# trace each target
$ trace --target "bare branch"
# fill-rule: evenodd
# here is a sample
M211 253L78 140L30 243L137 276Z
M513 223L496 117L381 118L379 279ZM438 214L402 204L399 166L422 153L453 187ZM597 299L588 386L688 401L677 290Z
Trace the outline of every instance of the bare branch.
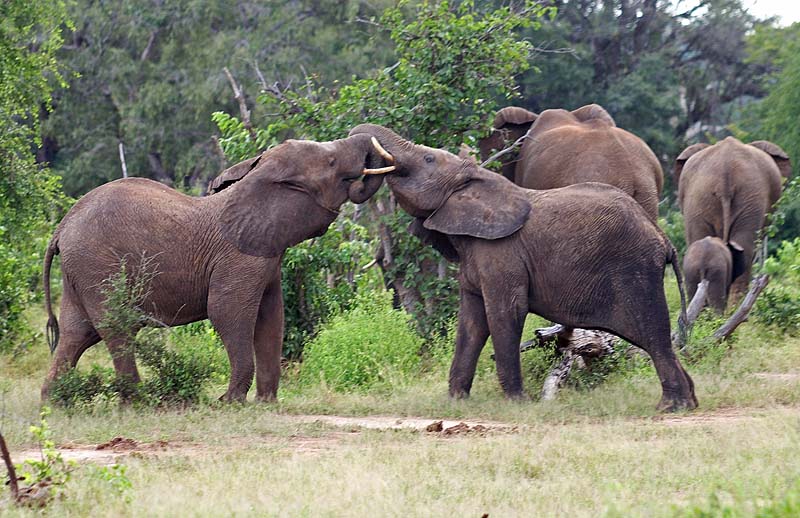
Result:
M486 167L490 163L505 155L510 153L520 146L525 139L529 138L530 128L526 134L516 140L513 144L489 157L488 159L481 163L480 167Z
M128 174L124 152L124 146L121 140L118 147L122 171L122 178L128 178Z
M155 30L150 33L148 41L145 48L142 53L140 57L140 61L143 62L147 60L151 51L157 35L158 31Z
M15 469L6 443L4 437L0 433L0 451L8 473L10 489L11 489L12 497L15 502L19 502L19 487Z
M256 140L256 134L253 128L250 118L250 112L247 106L241 85L238 85L227 67L224 67L223 69L230 83L234 93L234 99L238 102L242 121L251 138L255 142Z
M749 290L739 307L729 319L713 333L714 338L721 341L729 337L741 323L745 322L761 291L766 287L769 282L769 276L765 274L761 274L751 281Z

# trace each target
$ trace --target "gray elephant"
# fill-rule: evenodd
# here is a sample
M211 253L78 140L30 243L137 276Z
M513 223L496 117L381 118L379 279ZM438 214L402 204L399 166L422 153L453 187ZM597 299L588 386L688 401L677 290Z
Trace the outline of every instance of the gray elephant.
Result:
M600 105L590 104L570 112L562 109L550 109L537 114L518 107L505 107L496 114L491 134L478 142L482 159L486 160L494 150L504 149L529 131L529 137L522 142L517 161L506 159L501 173L519 186L534 189L552 189L589 181L605 183L619 188L634 198L645 210L652 220L656 221L658 214L658 203L663 184L663 174L659 161L644 141L627 131L617 127L612 117Z
M682 367L671 346L669 314L663 284L664 265L671 263L678 280L683 308L685 304L675 249L639 204L621 190L602 183L586 183L544 191L528 190L517 186L500 175L479 167L473 159L462 159L448 152L414 144L381 126L365 124L351 130L351 135L366 134L375 136L395 170L386 179L400 206L417 219L409 229L452 261L460 261L460 307L454 359L450 371L450 395L462 398L470 393L479 354L491 334L500 384L508 397L519 397L522 393L519 342L526 316L530 311L566 326L607 330L644 349L651 355L662 386L661 410L691 409L697 406L692 379Z
M674 170L675 179L678 186L678 199L685 221L686 241L689 245L707 236L720 238L729 248L732 260L732 272L730 293L739 296L745 292L749 281L756 239L765 222L765 218L781 195L782 182L791 176L791 166L788 155L778 146L768 141L756 141L746 145L734 137L728 137L714 145L698 144L687 147L676 159Z
M706 294L706 301L719 315L725 311L731 280L741 273L734 270L731 250L720 238L707 236L692 243L688 248L684 256L683 269L687 285L688 299L694 298L699 283L705 280L709 282Z
M60 222L47 248L43 278L48 316L48 333L55 354L41 393L45 399L55 377L76 363L85 350L102 339L107 342L117 374L138 382L139 378L134 356L123 336L115 336L99 326L106 312L105 280L119 271L121 259L126 258L130 276L137 276L137 260L145 254L158 272L141 307L153 318L172 326L209 318L223 341L231 364L231 377L224 400L244 401L255 372L258 399L274 399L278 387L283 333L283 305L280 281L281 258L286 248L325 232L345 200L364 201L381 185L380 177L360 181L366 165L375 160L369 136L361 135L326 143L291 140L225 171L211 187L217 194L202 198L190 197L154 181L138 178L118 180L97 188L82 197ZM59 325L51 309L50 268L55 254L60 254L63 283Z

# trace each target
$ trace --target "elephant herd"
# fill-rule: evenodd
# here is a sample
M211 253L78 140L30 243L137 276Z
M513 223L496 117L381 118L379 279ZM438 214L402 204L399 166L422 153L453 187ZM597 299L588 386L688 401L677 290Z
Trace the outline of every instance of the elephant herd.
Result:
M190 197L153 181L137 178L118 180L93 190L80 199L59 224L46 250L44 280L50 342L55 356L41 392L45 399L55 378L76 364L85 349L103 339L109 348L117 375L139 380L134 354L125 342L136 330L119 335L101 325L107 308L103 282L119 271L121 258L151 257L158 270L141 307L155 319L173 326L209 318L224 343L232 367L225 400L244 401L255 374L257 399L272 400L277 394L284 323L280 276L281 257L288 247L325 232L344 202L364 203L386 181L399 205L415 219L408 230L459 266L460 302L455 352L450 371L449 392L455 398L469 395L481 349L491 335L500 385L509 398L523 396L519 345L526 314L535 313L565 326L606 330L642 348L651 356L662 386L661 411L696 408L695 386L672 349L669 314L663 286L664 266L672 264L685 307L678 253L655 222L664 179L658 159L641 139L618 127L604 108L592 104L573 111L547 110L538 115L514 106L498 111L491 134L478 143L483 159L525 136L516 159L502 162L502 175L484 169L472 158L418 145L379 125L363 124L352 129L348 137L332 142L288 141L224 171L210 186L210 196ZM674 166L689 247L684 264L691 294L701 279L709 279L709 304L723 310L731 285L747 284L756 236L790 172L788 156L777 146L764 140L746 145L729 137L715 145L695 144L679 155ZM59 323L50 307L50 267L55 254L61 254L63 285ZM137 261L127 261L128 275L137 276Z

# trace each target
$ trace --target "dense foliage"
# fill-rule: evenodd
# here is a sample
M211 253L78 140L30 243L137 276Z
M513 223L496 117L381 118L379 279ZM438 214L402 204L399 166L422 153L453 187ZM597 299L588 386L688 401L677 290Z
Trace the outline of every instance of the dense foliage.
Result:
M40 119L49 109L52 89L66 82L54 54L62 46L61 27L68 22L63 2L55 0L19 1L11 0L0 4L0 350L8 350L24 327L20 316L39 284L43 253L53 225L66 201L62 194L58 177L36 164L33 151L40 142L38 135Z

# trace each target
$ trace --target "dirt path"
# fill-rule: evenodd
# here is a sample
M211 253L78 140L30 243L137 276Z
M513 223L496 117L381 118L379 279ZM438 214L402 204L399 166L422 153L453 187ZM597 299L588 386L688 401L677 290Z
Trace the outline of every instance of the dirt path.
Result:
M258 442L285 443L295 453L314 454L335 448L348 437L360 434L364 430L408 430L443 438L466 435L480 437L496 433L517 433L521 427L510 423L480 420L459 420L393 416L375 416L353 417L330 415L279 415L279 419L298 424L322 424L334 428L321 435L309 435L299 432L288 437L232 438L226 447L234 449L253 445ZM186 456L198 456L218 453L219 448L205 444L177 441L140 442L126 437L116 437L103 444L62 444L57 449L64 460L109 465L117 463L125 457L152 458L175 455ZM705 412L695 412L678 415L661 415L646 419L631 420L644 424L675 426L694 426L725 423L735 424L759 419L758 415L753 413L753 409L728 408ZM41 459L39 450L27 450L13 454L14 459L19 462L29 459ZM790 411L800 413L800 407L785 407Z

